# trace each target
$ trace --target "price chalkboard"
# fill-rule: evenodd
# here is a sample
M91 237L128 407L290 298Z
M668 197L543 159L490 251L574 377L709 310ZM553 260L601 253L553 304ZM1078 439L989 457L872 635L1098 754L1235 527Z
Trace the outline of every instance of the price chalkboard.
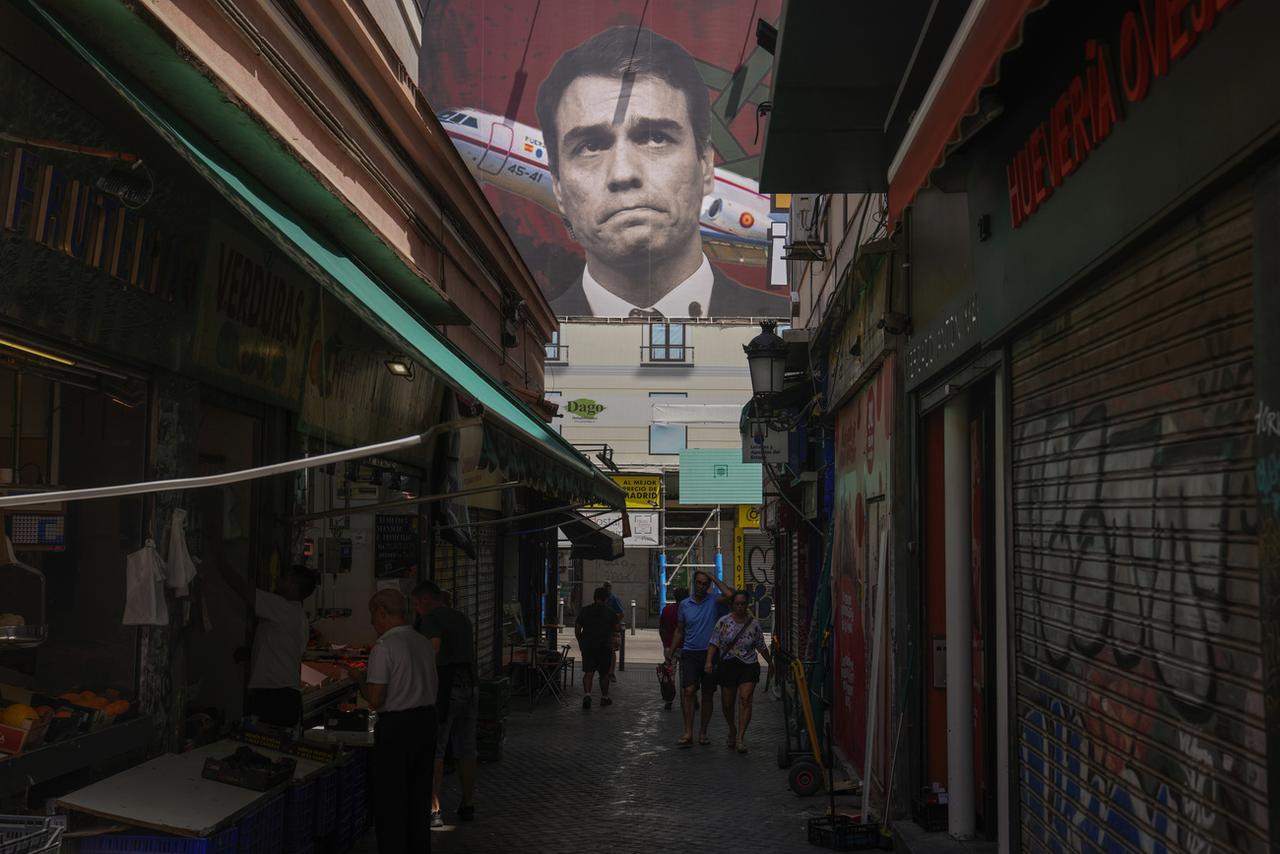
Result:
M421 547L419 532L419 516L404 514L390 515L375 515L375 575L380 578L409 576L416 572L420 557Z

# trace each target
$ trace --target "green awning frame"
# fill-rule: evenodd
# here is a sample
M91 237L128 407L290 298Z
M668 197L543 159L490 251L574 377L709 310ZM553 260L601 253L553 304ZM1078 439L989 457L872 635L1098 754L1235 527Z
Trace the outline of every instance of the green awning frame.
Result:
M195 129L138 85L129 85L112 64L95 54L45 10L28 0L27 6L113 87L157 132L251 222L301 266L375 328L414 351L439 378L483 406L487 428L481 462L544 493L569 501L599 502L621 510L626 502L623 491L511 393L473 364L454 344L413 316L404 304L380 285L366 268L326 239L315 227L293 213L279 198Z

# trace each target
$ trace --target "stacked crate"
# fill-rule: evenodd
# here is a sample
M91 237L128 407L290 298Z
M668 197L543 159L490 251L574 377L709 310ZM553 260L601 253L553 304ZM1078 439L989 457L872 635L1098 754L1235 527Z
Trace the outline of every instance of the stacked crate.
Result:
M316 799L318 787L318 781L314 779L310 781L293 785L287 791L285 797L284 824L284 854L314 854L316 831Z
M237 854L282 854L284 839L285 804L286 796L282 794L274 797L259 806L239 820L237 824L238 835Z
M358 749L352 752L349 760L338 768L338 793L335 825L333 831L333 851L337 853L347 851L368 823L368 787L367 782L368 750Z
M505 737L505 718L509 712L510 700L510 680L505 677L494 680L479 682L479 700L477 724L477 752L479 761L498 761L501 757L502 743Z
M80 854L237 854L238 832L236 826L208 837L189 838L163 834L112 834L83 838L79 844Z

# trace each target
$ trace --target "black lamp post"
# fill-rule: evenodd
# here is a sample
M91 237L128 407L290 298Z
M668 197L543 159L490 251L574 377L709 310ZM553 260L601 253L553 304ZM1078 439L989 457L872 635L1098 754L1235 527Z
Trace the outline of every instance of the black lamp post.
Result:
M766 398L782 390L786 364L787 346L781 337L776 334L777 321L761 321L762 332L743 347L747 358L754 397L758 399Z

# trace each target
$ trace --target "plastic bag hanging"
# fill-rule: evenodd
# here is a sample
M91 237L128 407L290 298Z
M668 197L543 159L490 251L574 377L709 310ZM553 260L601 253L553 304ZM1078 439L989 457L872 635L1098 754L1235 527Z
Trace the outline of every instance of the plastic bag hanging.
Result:
M187 515L185 510L179 508L173 510L168 535L168 544L166 566L168 587L172 589L177 597L188 597L190 582L197 576L197 571L189 552L185 537L185 522Z
M166 576L164 564L156 548L154 540L148 539L142 548L128 555L126 559L126 602L122 623L126 625L169 625L169 616L164 591L164 584Z

